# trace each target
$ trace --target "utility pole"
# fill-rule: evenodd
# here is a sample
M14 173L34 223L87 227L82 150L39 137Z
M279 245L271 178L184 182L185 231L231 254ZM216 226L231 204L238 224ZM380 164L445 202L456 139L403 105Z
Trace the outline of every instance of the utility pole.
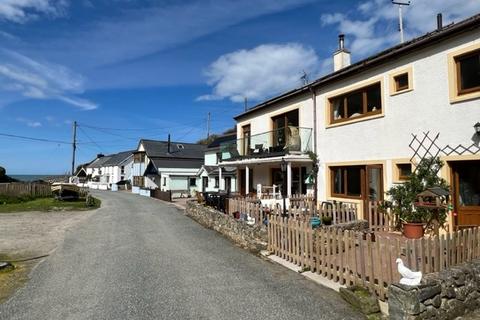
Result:
M76 144L76 135L77 123L75 120L73 123L73 133L72 150L72 158L71 175L73 176L75 172L75 162Z
M403 23L402 10L402 6L408 6L410 5L410 1L398 1L392 0L392 3L398 5L399 17L399 22L400 40L402 44L404 42Z
M212 113L208 112L207 125L207 139L209 138L210 134L210 122L211 114Z

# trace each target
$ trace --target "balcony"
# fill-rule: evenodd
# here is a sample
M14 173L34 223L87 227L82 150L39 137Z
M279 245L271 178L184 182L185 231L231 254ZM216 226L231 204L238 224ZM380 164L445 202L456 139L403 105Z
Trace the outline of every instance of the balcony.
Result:
M296 127L291 126L274 130L250 136L245 138L239 139L234 142L226 143L221 145L222 161L231 161L244 159L273 157L282 156L290 154L305 154L312 150L312 129L308 128Z

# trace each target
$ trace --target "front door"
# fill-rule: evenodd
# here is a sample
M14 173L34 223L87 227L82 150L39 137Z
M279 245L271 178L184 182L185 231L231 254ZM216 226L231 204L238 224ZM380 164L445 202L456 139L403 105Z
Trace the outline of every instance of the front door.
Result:
M364 212L368 220L369 201L383 201L383 172L382 165L366 165L364 184L364 188L365 192L363 192L364 208Z
M208 185L208 177L202 177L202 191L205 192L207 191Z
M231 177L225 177L224 179L225 185L225 189L227 193L230 193L231 189Z
M456 226L457 228L480 225L480 160L476 160L474 161L460 161L452 163L452 186L454 207L457 214L456 221Z

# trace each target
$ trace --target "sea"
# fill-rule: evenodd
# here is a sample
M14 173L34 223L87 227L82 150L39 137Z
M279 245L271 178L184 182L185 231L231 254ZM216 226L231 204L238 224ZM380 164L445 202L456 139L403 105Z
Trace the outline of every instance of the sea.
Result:
M18 180L24 182L28 182L42 180L52 180L52 179L64 177L64 175L9 175L10 177Z

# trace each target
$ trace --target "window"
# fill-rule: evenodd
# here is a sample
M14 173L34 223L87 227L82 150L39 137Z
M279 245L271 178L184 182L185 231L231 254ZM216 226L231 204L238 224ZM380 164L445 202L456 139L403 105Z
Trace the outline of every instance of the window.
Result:
M133 185L136 186L140 187L144 187L144 176L134 176L133 179Z
M298 109L276 116L272 118L273 126L273 145L274 151L283 151L286 145L288 146L291 141L288 141L294 139L291 134L292 128L296 128L295 130L296 136L295 138L299 139L298 135L299 117L299 110ZM267 147L265 145L261 147Z
M196 185L196 178L189 178L189 186L191 187L195 187Z
M134 163L141 163L145 161L145 153L143 152L136 152L138 153L134 153Z
M125 166L121 166L121 174L125 174Z
M335 167L331 168L332 190L332 195L341 197L360 198L362 194L362 166L351 166L349 167Z
M215 177L215 186L213 187L218 188L219 188L219 177Z
M404 73L394 77L395 87L395 91L397 92L408 89L409 88L408 73Z
M222 154L221 152L217 152L216 155L216 163L219 164L217 163L221 162L222 158Z
M330 123L336 123L348 121L372 115L381 113L382 109L381 88L380 81L374 84L357 90L340 95L329 99L330 109Z
M480 42L448 54L448 66L449 88L449 94L451 103L467 100L475 98L480 98Z
M396 164L398 175L398 180L407 180L409 179L412 172L411 164L409 163L399 163L397 164Z
M163 186L166 186L166 177L164 177L163 180Z
M457 75L457 88L458 94L463 94L473 92L480 91L480 49L457 57L456 56L455 60Z
M242 155L246 155L250 154L251 150L250 151L251 141L251 129L250 125L246 125L242 127L243 134L242 141Z

